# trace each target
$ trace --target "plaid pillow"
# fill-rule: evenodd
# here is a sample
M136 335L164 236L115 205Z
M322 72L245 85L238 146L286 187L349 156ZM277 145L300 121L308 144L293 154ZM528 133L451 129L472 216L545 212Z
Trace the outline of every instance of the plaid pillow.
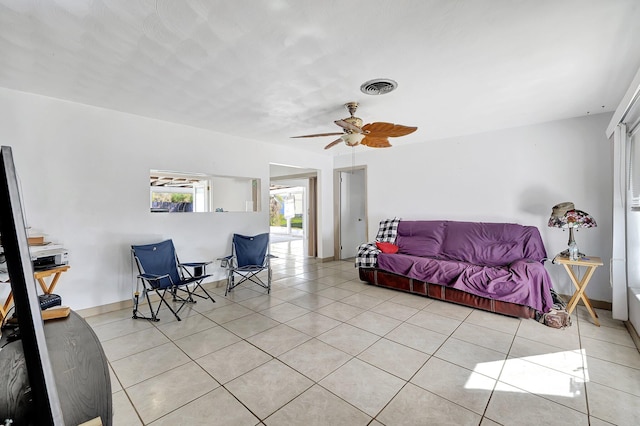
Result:
M374 243L364 243L359 246L358 252L355 261L355 267L372 268L377 265L377 256L380 251Z
M381 242L386 242L395 243L397 235L397 231L400 218L396 217L392 219L388 219L381 221L378 232L376 237L376 241Z
M355 267L362 267L366 268L371 267L376 267L377 263L377 256L381 251L375 243L365 243L360 245L358 251L355 262ZM381 221L378 233L376 237L376 242L382 242L395 243L397 232L397 228L401 218L394 218Z

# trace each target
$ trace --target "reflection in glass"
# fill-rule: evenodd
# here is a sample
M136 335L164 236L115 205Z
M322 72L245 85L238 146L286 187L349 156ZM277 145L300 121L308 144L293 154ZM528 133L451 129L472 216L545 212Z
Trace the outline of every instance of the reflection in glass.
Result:
M157 170L150 170L150 212L260 212L260 179L254 178L210 175L198 173L191 173Z

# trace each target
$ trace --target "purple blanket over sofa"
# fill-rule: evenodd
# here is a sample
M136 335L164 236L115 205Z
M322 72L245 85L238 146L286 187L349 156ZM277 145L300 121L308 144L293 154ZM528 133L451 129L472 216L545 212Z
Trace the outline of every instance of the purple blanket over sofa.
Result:
M546 252L537 227L513 224L442 221L400 221L396 243L400 249L397 254L378 254L378 268L422 281L448 286L483 297L529 306L541 312L549 312L553 303L550 290L552 286L550 278L542 262L546 257Z

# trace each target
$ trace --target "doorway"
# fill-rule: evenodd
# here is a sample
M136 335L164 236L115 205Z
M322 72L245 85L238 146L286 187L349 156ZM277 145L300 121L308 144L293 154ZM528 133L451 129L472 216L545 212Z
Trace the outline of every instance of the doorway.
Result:
M270 187L269 201L270 239L271 244L278 248L280 252L284 251L288 254L300 254L304 252L304 241L306 233L307 223L305 212L306 208L306 204L307 188L303 183L286 185L272 183Z
M306 257L317 257L317 170L274 164L270 164L270 223L271 245L272 251L281 256Z
M335 251L337 259L343 260L355 258L359 245L367 241L367 217L366 166L336 169L334 173L334 193L336 198L334 215L336 220L335 239Z

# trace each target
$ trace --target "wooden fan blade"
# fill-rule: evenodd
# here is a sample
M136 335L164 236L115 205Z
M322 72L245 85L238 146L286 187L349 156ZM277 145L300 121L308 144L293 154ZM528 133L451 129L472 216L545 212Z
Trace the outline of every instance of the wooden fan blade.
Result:
M308 135L294 136L290 138L308 138L315 137L330 136L334 136L341 135L344 133L340 132L334 132L330 133L314 134Z
M368 146L374 148L384 148L392 146L386 137L381 137L366 135L360 143L362 145Z
M379 137L395 137L404 136L409 134L417 130L417 127L412 127L395 124L391 123L381 122L373 122L375 123L370 123L363 126L362 130L370 136Z
M328 149L334 146L343 141L343 139L341 138L339 138L335 140L327 145L326 145L324 149Z
M343 128L347 130L349 130L356 133L363 133L363 129L360 128L344 120L337 120L333 122Z

